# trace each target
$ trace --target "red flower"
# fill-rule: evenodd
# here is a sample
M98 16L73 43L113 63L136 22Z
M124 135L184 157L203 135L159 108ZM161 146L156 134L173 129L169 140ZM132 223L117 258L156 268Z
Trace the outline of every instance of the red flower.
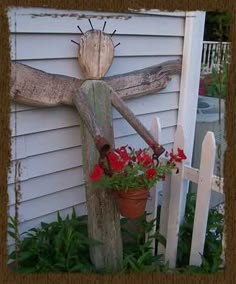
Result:
M115 171L119 171L124 169L126 161L123 161L118 155L113 152L109 152L108 154L108 158L110 163L111 168Z
M137 154L137 158L138 162L144 166L145 167L146 167L153 164L153 161L151 157L147 154L143 152Z
M183 160L185 160L187 158L183 150L184 149L177 148L178 154L179 157Z
M123 161L127 162L127 161L131 160L131 159L126 149L126 148L128 145L126 146L122 146L122 147L115 150L120 156L123 160Z
M181 162L187 158L186 155L185 155L183 150L179 148L177 148L178 154L173 154L173 152L170 153L170 160L173 161L177 162Z
M157 172L156 169L152 168L150 170L149 168L146 172L146 175L148 180L153 179Z
M94 171L90 174L90 178L95 182L100 179L100 178L102 175L104 171L97 163L94 167Z

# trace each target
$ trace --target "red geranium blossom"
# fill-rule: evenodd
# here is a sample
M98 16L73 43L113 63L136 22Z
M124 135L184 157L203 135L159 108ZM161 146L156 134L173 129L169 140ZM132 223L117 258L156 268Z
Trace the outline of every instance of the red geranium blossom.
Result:
M90 175L91 179L96 182L98 180L99 180L102 175L104 171L98 164L95 164L94 169L94 170Z
M115 150L120 156L123 160L123 161L127 162L127 161L131 160L131 158L128 153L126 149L127 146L128 148L128 145L124 146L123 146L119 148L115 149Z
M170 154L170 160L173 161L177 162L181 162L186 159L186 155L185 155L183 150L179 148L177 148L178 154L173 154L173 150Z
M137 157L138 162L144 166L145 167L146 167L153 164L153 161L151 157L147 154L143 152L142 152L138 154Z
M147 179L149 179L149 180L153 178L156 174L157 172L155 168L150 168L152 169L148 169L146 172Z
M113 153L115 152L109 152L108 155L109 162L111 167L114 171L119 171L124 169L126 161L122 160L122 158L118 156L120 155Z

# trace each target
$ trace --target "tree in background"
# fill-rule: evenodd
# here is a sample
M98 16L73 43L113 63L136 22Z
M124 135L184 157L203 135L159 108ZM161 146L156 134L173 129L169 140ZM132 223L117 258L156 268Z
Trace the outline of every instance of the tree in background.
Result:
M205 28L204 35L204 40L207 41L229 41L229 32L230 20L230 16L225 12L206 12Z

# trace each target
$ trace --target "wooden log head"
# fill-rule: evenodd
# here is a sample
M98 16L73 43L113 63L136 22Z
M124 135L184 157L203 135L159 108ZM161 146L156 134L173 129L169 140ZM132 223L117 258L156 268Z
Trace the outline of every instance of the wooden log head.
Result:
M86 79L101 79L107 72L111 65L114 55L114 47L113 42L110 35L107 34L100 30L93 30L88 31L81 36L80 40L78 58L79 63Z

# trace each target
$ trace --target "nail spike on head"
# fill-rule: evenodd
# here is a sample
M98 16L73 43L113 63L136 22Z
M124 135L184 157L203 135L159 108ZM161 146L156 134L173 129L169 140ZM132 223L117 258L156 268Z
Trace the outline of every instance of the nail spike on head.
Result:
M79 24L77 27L80 31L83 35L84 34L82 30L79 26Z
M88 19L91 27L92 29L93 31L94 29L92 23L90 19Z
M116 28L111 35L111 38L116 32Z
M102 31L106 30L105 29L105 27L107 22L105 20Z
M70 41L78 45L79 46L81 45L73 40Z

